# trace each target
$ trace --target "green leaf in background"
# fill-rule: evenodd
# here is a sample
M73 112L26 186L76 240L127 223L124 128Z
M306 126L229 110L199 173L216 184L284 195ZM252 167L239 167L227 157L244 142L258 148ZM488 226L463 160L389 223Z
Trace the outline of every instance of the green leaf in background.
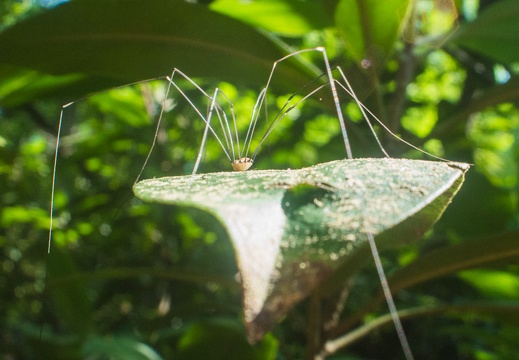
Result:
M163 358L154 350L148 345L137 340L128 337L118 336L116 337L93 337L88 339L83 346L82 351L82 355L87 359L99 359L122 360L162 360Z
M470 283L478 276L481 271L488 277L492 278L493 272L478 270L466 270L484 266L489 266L503 262L513 262L519 260L519 249L517 245L517 239L519 235L519 230L479 240L463 243L443 248L436 249L418 258L406 266L394 272L388 280L389 286L394 294L404 289L461 271L460 277ZM381 288L377 293L364 303L363 308L347 320L353 323L355 319L360 320L384 302L385 298ZM497 277L490 281L496 283L488 287L504 289L509 298L517 295L517 281L499 273ZM499 276L506 281L498 288L500 284L496 281ZM455 309L458 305L443 305ZM474 282L475 287L479 286Z
M478 269L468 270L460 273L459 276L489 298L514 300L519 298L519 279L514 275L504 271L498 271Z
M315 1L279 0L250 1L246 2L237 0L218 0L210 3L210 8L215 11L237 19L262 29L285 36L302 36L309 32L317 29L321 29L327 26L331 26L329 19L320 3Z
M260 342L254 345L248 343L243 331L243 325L234 319L218 318L213 318L192 323L184 333L178 344L179 358L185 360L209 359L214 360L275 360L278 347L278 342L274 336L268 335Z
M399 33L412 1L406 0L389 0L385 1L371 0L360 1L358 0L340 0L336 10L335 17L336 24L344 40L346 48L351 56L358 62L368 58L371 62L375 61L377 66L383 64L392 52Z
M91 333L93 329L91 310L92 305L87 294L87 287L83 281L78 281L63 288L58 286L49 288L49 293L54 305L60 313L68 331L85 337ZM48 277L50 281L54 281L63 276L68 276L77 272L75 265L68 254L63 252L58 249L53 249L55 250L49 255L53 258L48 263Z
M32 101L39 98L43 98L50 95L68 99L78 98L87 92L103 87L101 84L87 81L84 75L78 74L70 74L59 76L42 74L37 71L15 66L0 63L0 106L5 107L12 107ZM104 86L109 86L114 82L107 82Z
M416 240L438 219L461 185L468 165L462 164L394 159L359 159L330 162L299 170L268 171L255 171L236 173L213 173L191 176L171 177L141 181L134 186L135 195L145 201L199 208L215 216L226 228L234 248L243 289L245 322L250 341L257 341L294 305L308 294L361 248L367 248L366 241L369 232L386 243L380 246L398 245L411 239Z
M175 67L194 77L199 76L222 79L237 83L245 81L256 86L265 83L274 61L282 57L284 52L267 37L244 23L211 11L202 5L189 4L183 1L157 0L144 2L135 0L92 0L88 1L71 1L14 25L0 34L0 65L12 65L29 68L47 74L61 75L66 74L83 74L86 78L85 93L121 84L169 75ZM291 84L304 84L313 78L313 73L295 60L290 63L280 64L274 84L281 86L288 77Z
M458 28L449 41L462 47L472 50L503 63L511 63L519 61L519 2L515 0L499 1L485 9L474 21L466 23L462 26Z

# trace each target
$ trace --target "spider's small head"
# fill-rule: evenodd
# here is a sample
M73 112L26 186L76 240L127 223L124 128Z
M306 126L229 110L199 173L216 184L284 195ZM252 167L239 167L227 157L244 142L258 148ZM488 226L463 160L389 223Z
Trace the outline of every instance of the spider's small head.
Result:
M252 165L253 163L253 159L246 157L242 157L238 159L231 162L231 165L235 171L245 171L249 169Z

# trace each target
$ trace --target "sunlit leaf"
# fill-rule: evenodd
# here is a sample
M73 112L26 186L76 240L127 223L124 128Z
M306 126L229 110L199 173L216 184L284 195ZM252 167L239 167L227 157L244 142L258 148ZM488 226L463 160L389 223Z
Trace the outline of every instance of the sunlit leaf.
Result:
M245 321L250 340L256 341L267 331L291 308L350 258L354 258L361 248L366 249L367 233L371 233L384 240L381 246L392 246L416 239L437 220L461 185L467 165L396 159L361 159L330 162L299 170L269 171L255 171L236 173L212 173L193 176L172 177L140 181L133 189L136 196L147 201L201 208L219 219L227 230L235 251L243 289Z
M319 2L311 1L285 0L244 1L234 0L218 0L211 3L210 8L215 11L246 22L254 26L286 36L301 36L311 31L330 25L323 8Z
M410 0L390 0L386 1L368 0L363 1L351 0L341 0L337 7L335 15L336 24L344 39L345 45L350 55L358 62L367 59L381 63L392 53L394 45L407 13Z
M519 299L519 279L514 274L507 272L475 269L465 271L459 274L459 276L488 297L499 299Z

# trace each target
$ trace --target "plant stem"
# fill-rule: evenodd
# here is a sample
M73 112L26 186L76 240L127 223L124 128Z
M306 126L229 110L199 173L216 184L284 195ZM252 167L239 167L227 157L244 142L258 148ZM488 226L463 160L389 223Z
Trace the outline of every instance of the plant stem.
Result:
M317 293L313 292L310 297L310 302L309 321L307 329L307 343L306 360L314 360L317 353L320 348L321 336L321 299Z

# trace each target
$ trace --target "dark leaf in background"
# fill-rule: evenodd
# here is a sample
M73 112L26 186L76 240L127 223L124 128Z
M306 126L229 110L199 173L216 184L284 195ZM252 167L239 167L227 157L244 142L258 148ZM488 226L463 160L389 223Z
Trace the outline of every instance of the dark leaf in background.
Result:
M173 0L157 0L144 2L135 0L92 0L88 1L71 1L19 23L0 34L0 64L22 66L46 74L79 76L75 83L74 96L80 96L93 91L137 81L170 75L175 67L194 77L209 77L239 83L245 81L250 85L264 84L275 60L283 56L284 52L266 36L245 24L209 10L204 6ZM290 66L284 63L278 67L274 85L282 87L283 82L289 79L291 84L305 84L315 76L312 71L294 60ZM34 92L43 97L45 91L60 91L61 80L55 88L43 86L46 79L42 74L34 77L20 90ZM2 103L18 103L22 100L4 99Z
M499 62L508 64L519 61L519 51L517 35L519 32L519 23L517 20L519 16L519 2L512 0L507 0L503 1L499 1L492 5L487 7L476 19L463 25L458 28L451 38L450 41L458 45L480 53Z

